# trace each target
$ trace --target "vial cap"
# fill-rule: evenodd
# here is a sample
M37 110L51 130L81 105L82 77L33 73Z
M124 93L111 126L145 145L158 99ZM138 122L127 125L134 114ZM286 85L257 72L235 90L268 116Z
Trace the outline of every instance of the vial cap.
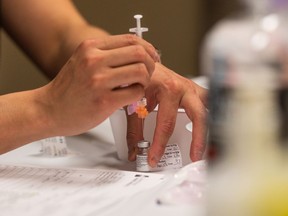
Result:
M148 148L150 146L150 142L145 140L140 141L138 143L138 147L141 148Z

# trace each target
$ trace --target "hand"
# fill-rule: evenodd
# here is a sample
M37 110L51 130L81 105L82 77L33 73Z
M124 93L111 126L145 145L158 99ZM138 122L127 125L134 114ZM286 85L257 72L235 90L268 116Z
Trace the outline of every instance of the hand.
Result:
M183 108L191 121L193 122L192 139L190 151L190 156L192 161L196 161L201 159L205 150L206 124L206 105L207 90L201 87L192 81L181 76L172 71L157 62L155 70L151 78L151 82L145 92L148 103L147 107L150 112L159 104L155 131L153 141L150 149L148 158L149 164L154 168L163 155L167 143L174 130L178 109L179 108ZM131 161L135 160L136 154L136 145L139 140L143 139L143 133L141 121L135 114L127 116L127 142L129 151L128 154L128 159Z
M84 41L76 50L70 59L64 66L54 80L43 88L43 103L52 120L53 127L56 133L63 135L75 135L86 131L96 126L104 120L117 109L140 99L144 94L144 90L147 86L155 66L155 61L158 57L155 50L152 45L138 37L131 35L120 35L88 40Z

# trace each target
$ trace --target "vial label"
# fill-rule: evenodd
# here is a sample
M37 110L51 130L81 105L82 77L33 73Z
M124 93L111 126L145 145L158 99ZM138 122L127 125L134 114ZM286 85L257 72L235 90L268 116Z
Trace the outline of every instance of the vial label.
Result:
M65 156L68 154L68 150L65 137L61 136L57 136L59 137L52 137L41 140L42 148L41 152L42 152L43 155L51 157L58 157Z
M136 170L142 172L146 172L150 171L150 166L148 164L148 156L146 155L136 155Z

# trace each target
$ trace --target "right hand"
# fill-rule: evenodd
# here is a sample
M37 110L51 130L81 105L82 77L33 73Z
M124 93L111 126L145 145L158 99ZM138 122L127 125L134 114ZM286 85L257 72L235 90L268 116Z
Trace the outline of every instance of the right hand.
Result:
M158 109L154 133L148 155L148 161L150 166L155 167L158 163L164 153L167 144L174 130L177 118L178 108L183 108L188 118L193 122L193 126L190 153L190 157L192 161L202 160L206 145L206 135L207 131L206 126L206 119L207 113L206 109L207 105L207 90L194 82L178 74L161 64L157 63L155 71L147 88L145 96L147 99L147 109L150 113L158 104ZM135 115L127 115L127 129L128 159L133 162L136 158L137 150L137 144L139 140L143 140L143 124L141 119L140 119Z
M153 73L158 56L153 46L142 39L133 35L119 35L87 40L81 43L72 56L60 71L54 80L42 88L42 102L51 120L49 123L52 125L55 135L74 135L82 133L94 127L103 121L108 117L117 109L138 100L142 97Z

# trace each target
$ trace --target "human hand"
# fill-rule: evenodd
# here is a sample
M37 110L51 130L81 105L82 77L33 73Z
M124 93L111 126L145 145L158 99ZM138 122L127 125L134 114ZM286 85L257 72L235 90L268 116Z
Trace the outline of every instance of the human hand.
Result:
M201 87L192 81L184 77L179 75L157 62L155 70L151 78L151 82L145 92L145 96L147 99L147 108L150 113L159 103L158 109L156 125L152 144L149 151L148 158L149 164L154 168L163 155L167 143L174 130L178 109L179 108L183 108L191 121L193 122L192 139L190 151L190 156L193 162L201 159L205 150L206 118L206 105L207 90ZM135 160L136 156L136 145L139 140L143 139L142 120L137 117L138 116L134 114L127 117L127 142L129 151L128 154L128 159L131 161Z
M62 68L56 78L47 85L42 88L43 100L41 101L44 105L51 120L52 127L55 131L56 135L75 135L86 131L94 127L100 123L113 113L117 109L140 99L144 94L144 90L147 86L155 66L155 61L159 58L153 46L139 37L128 35L111 36L95 39L87 40L81 43L67 63Z

